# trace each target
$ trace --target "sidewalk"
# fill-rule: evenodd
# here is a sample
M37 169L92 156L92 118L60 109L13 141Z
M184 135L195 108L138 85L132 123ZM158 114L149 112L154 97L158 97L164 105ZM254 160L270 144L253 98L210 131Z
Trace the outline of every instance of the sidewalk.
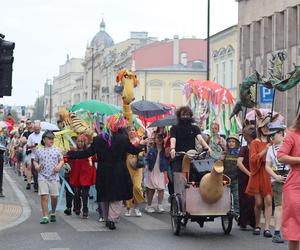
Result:
M3 186L3 193L5 197L0 198L0 231L17 225L21 223L30 217L30 213L31 213L29 205L24 195L15 183L14 175L10 176L8 173L11 169L4 167Z

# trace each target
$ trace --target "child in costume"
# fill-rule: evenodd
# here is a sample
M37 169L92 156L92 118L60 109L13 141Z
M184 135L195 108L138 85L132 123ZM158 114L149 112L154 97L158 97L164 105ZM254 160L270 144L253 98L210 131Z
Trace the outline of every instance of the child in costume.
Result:
M225 153L225 157L223 162L224 166L224 174L228 176L231 180L230 189L233 196L233 205L235 216L235 218L238 223L239 217L239 205L238 184L238 180L237 159L239 155L240 142L239 137L237 134L233 134L228 136L227 141L227 149Z
M94 156L92 157L77 159L69 160L71 167L71 171L69 177L69 182L74 191L74 209L76 215L80 215L81 211L82 206L82 219L88 219L88 206L89 194L90 186L95 185L96 181L96 170L94 162L96 161L96 157ZM78 135L76 142L78 152L87 148L88 141L88 137L85 135Z
M285 126L271 123L269 126L269 132L268 141L273 144L269 146L266 158L266 170L272 178L271 180L272 184L273 197L274 201L275 208L274 215L275 226L275 230L272 241L275 243L284 243L283 239L282 239L280 231L282 218L282 190L284 182L284 179L287 175L289 171L289 165L285 164L279 162L277 158L277 153L283 141L284 136L284 132Z

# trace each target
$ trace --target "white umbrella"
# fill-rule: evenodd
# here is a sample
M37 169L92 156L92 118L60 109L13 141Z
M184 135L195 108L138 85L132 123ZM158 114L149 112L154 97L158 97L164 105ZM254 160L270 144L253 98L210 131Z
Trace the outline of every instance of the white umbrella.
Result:
M41 129L43 130L58 131L59 129L57 126L57 125L49 123L49 122L42 121L41 124Z

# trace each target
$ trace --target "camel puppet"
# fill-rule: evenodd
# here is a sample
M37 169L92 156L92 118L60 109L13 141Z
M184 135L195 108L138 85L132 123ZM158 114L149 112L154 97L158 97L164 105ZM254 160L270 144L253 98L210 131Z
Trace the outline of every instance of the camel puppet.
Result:
M134 93L134 88L137 87L138 83L137 77L135 73L133 71L126 69L122 69L124 70L119 71L116 78L116 82L121 84L122 87L120 92L122 92L123 106L123 112L124 116L130 124L131 122L132 124L132 114L131 110L130 103L135 100Z

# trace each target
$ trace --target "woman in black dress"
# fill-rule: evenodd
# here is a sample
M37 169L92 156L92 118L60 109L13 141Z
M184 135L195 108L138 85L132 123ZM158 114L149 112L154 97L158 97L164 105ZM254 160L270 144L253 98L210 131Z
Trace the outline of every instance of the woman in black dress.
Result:
M113 115L107 119L106 129L107 127L108 131L94 138L93 142L89 148L83 151L78 152L74 151L70 151L66 154L71 158L83 158L92 156L96 154L98 161L98 165L96 179L97 201L101 202L104 214L104 218L106 222L106 226L110 229L115 229L115 223L118 222L122 209L121 204L123 200L128 200L132 198L133 194L132 186L133 186L126 164L127 153L134 154L136 155L144 149L143 145L134 146L130 143L129 139L124 129L126 126L126 121L123 116L117 115ZM145 144L146 140L139 143Z
M256 138L256 131L254 125L247 125L243 130L243 138L247 141L247 145L240 148L239 156L237 160L238 172L238 186L239 198L240 214L239 223L241 229L246 229L247 225L250 225L253 229L255 226L255 219L254 206L255 204L254 197L248 195L245 192L249 179L250 174L249 165L249 148L251 141Z

